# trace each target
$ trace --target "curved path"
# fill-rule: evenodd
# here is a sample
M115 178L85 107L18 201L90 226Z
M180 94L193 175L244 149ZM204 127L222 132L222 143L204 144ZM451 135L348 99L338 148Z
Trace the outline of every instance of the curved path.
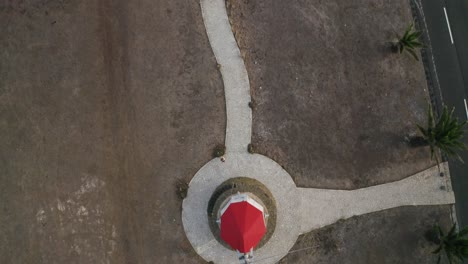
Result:
M251 109L247 106L251 100L250 95L250 86L247 72L237 44L232 32L226 11L224 0L201 0L201 4L202 14L209 41L219 66L223 78L225 94L227 120L225 144L227 152L245 152L251 140L252 118Z
M226 161L222 162L218 159L213 159L200 169L190 182L187 198L183 200L182 219L187 237L198 254L206 260L218 263L238 263L237 254L218 243L211 233L208 223L207 209L209 200L216 187L229 178L240 177L249 177L257 179L269 188L277 203L277 220L275 232L270 240L261 248L255 251L255 258L259 260L263 259L262 263L275 263L285 256L296 241L299 235L333 223L340 219L406 205L426 205L451 204L455 202L451 186L447 164L442 164L442 169L445 173L445 177L439 177L439 172L436 166L400 181L351 191L307 188L297 188L289 174L277 163L265 156L247 153L247 147L251 139L252 114L248 104L250 100L250 90L247 72L228 20L224 0L201 0L202 13L209 40L223 76L226 100L227 121L226 134Z

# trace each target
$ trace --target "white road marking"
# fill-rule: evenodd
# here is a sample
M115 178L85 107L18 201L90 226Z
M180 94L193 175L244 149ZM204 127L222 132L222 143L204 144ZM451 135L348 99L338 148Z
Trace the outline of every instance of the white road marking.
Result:
M452 45L453 43L454 45L454 42L452 34L450 25L447 13L445 6L443 9L444 9L445 16L449 32Z
M468 118L468 107L466 99L464 99L465 110L466 112L467 120Z

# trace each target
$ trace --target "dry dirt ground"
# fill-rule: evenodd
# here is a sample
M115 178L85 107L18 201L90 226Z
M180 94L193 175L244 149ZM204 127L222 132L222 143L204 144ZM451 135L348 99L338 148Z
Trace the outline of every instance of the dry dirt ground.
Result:
M0 263L202 263L185 236L181 221L181 201L177 198L174 185L178 179L189 180L201 166L210 160L213 147L224 141L225 117L223 85L205 32L198 1L109 0L97 1L62 0L0 1L0 128Z
M185 238L180 217L181 203L175 192L175 183L180 179L188 181L201 166L210 159L213 147L224 141L225 113L222 81L206 36L198 1L106 0L99 1L57 0L0 1L0 133L0 263L203 263ZM386 2L377 1L336 3L332 1L239 1L233 12L237 36L245 57L257 106L254 112L254 142L261 152L283 164L300 186L336 188L354 188L398 179L428 167L427 151L408 149L402 142L403 135L414 130L414 122L424 120L425 86L421 65L407 57L399 57L385 52L383 44L412 19L406 1ZM448 223L448 207L400 208L355 218L315 231L300 238L296 249L312 244L322 248L287 256L285 263L309 263L310 258L327 263L362 263L372 263L390 249L393 258L425 259L428 246L422 239L423 229L436 222ZM370 252L359 250L361 245L371 248Z
M409 0L306 1L228 0L230 19L248 70L255 107L253 114L253 142L258 152L274 159L290 173L298 186L340 189L353 189L398 180L427 168L431 165L428 149L409 148L404 140L404 135L418 131L415 124L425 122L428 97L426 81L422 63L414 60L409 56L399 56L390 52L387 43L403 32L413 20Z
M450 229L451 223L447 216L450 212L449 206L421 206L419 207L403 207L351 218L301 236L291 251L302 250L291 253L280 261L281 264L363 264L432 264L437 263L437 256L430 253L436 248L434 244L428 241L424 235L431 230L434 224L439 223L444 230Z
M416 132L415 123L425 123L428 95L423 65L409 57L391 53L387 44L407 27L413 19L409 0L305 1L227 0L231 24L245 61L251 84L251 91L255 106L253 113L253 141L256 151L274 159L290 173L298 186L339 189L354 189L398 180L430 167L433 163L430 159L428 149L408 147L404 140L404 135ZM436 258L429 253L433 248L423 234L437 222L450 227L450 206L435 206L431 207L403 207L352 218L301 236L292 251L312 246L317 248L291 253L281 263L369 263L435 263Z

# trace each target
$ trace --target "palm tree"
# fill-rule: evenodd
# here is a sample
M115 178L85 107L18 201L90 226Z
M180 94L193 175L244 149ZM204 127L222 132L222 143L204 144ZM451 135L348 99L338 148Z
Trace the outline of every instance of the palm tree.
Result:
M468 258L468 238L466 237L468 234L468 227L466 227L462 230L456 233L456 225L454 224L448 234L444 236L444 233L438 224L434 229L438 236L438 248L431 253L438 254L438 259L437 263L439 264L442 257L442 253L446 252L445 253L450 264L457 263L462 261L466 258Z
M419 59L416 53L416 49L424 47L424 46L419 40L419 38L422 34L422 32L414 29L414 23L411 23L404 33L403 37L398 36L398 40L392 43L393 44L393 48L395 52L399 52L400 54L404 51L408 52L409 54L413 56L413 58L419 61Z
M466 146L462 140L464 133L464 127L467 122L459 122L457 118L453 117L454 108L449 112L447 106L444 106L442 113L438 121L436 123L431 105L428 108L428 123L426 128L419 125L417 125L425 140L430 147L431 153L431 158L435 158L438 164L439 160L437 154L435 153L438 148L441 152L449 156L457 156L459 160L463 162L461 158L456 152L460 150L466 150Z

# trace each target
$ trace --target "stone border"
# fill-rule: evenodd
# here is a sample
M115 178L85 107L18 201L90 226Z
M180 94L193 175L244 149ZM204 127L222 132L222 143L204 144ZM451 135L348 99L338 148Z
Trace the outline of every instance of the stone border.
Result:
M443 99L434 59L432 49L431 42L426 22L424 13L422 8L422 4L420 0L409 0L409 4L411 8L412 13L416 28L424 33L421 36L423 42L427 47L420 49L421 59L422 60L425 73L429 96L430 101L433 108L434 112L437 116L441 113L443 106ZM443 157L444 161L447 161L446 157Z

